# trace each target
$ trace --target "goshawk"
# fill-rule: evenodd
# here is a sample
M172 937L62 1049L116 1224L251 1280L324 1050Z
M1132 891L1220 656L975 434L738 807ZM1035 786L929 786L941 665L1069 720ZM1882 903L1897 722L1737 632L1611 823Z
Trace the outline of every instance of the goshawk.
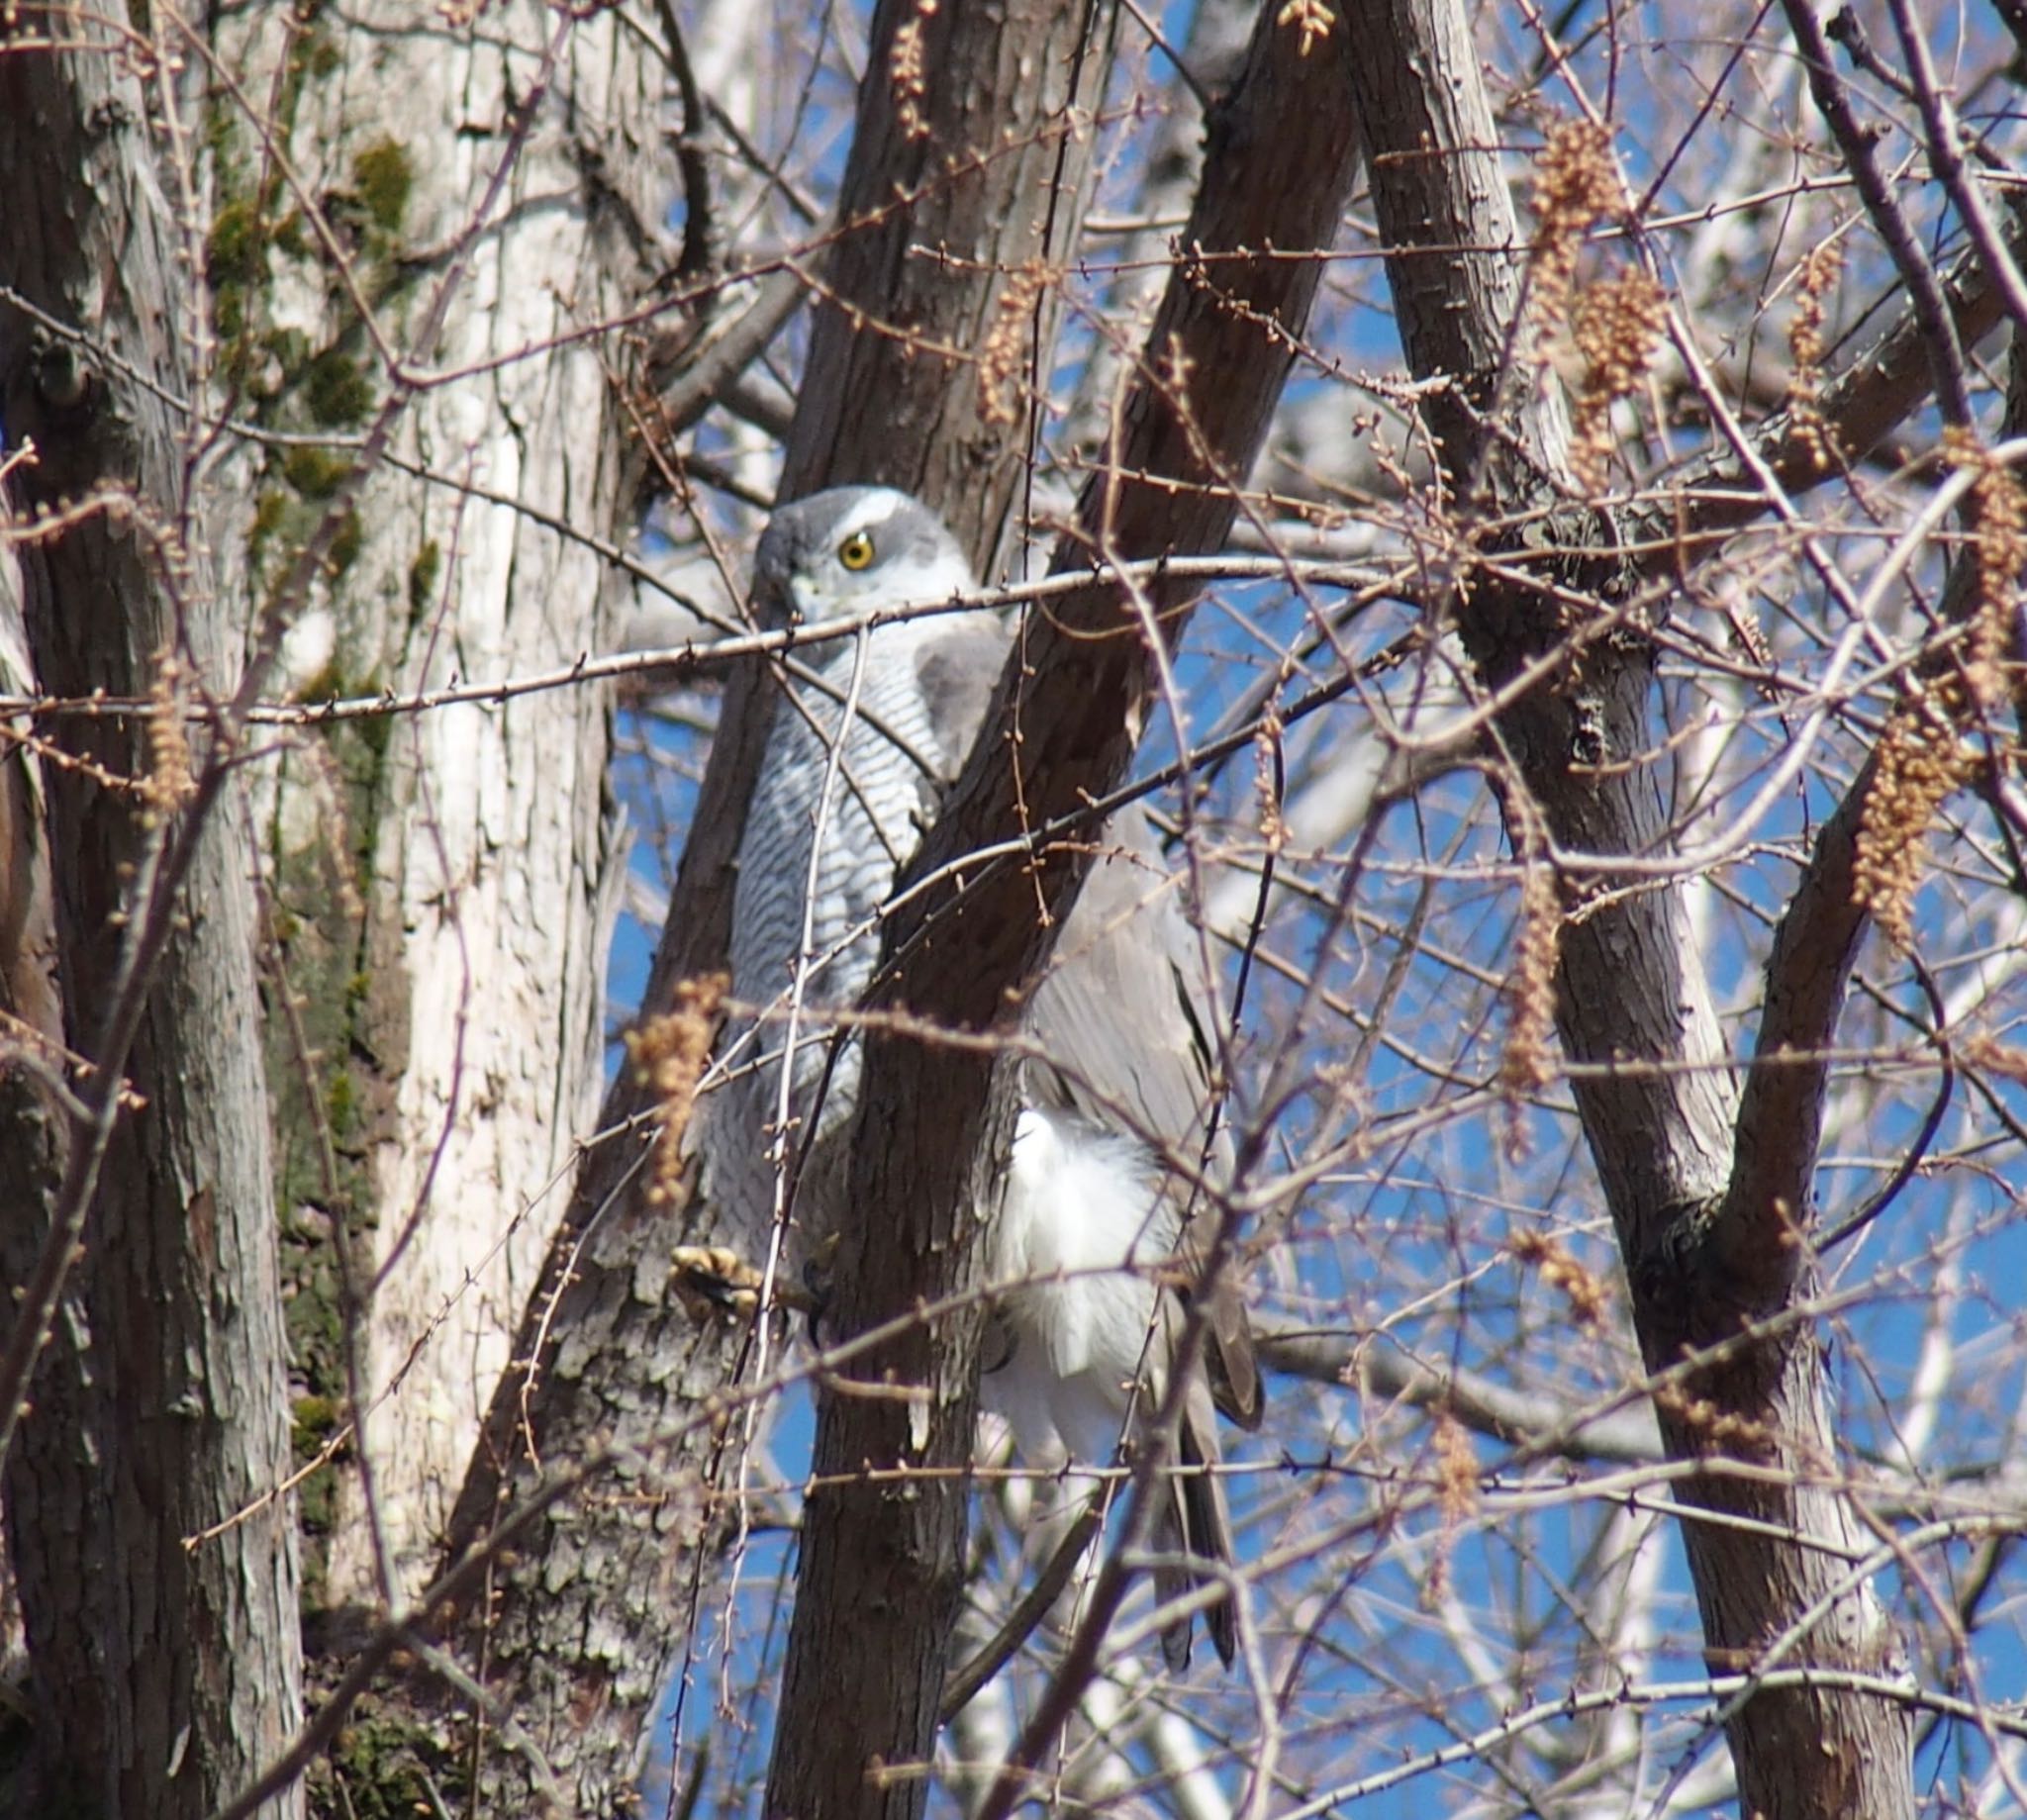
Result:
M1024 1020L1035 1058L1022 1063L1022 1102L990 1266L996 1293L981 1399L1008 1420L1023 1458L1039 1468L1107 1464L1167 1392L1167 1367L1184 1317L1196 1195L1171 1159L1218 1170L1198 954L1144 815L1136 810L1116 816ZM881 944L877 913L977 734L1012 637L1004 615L975 610L899 619L818 648L779 704L740 849L731 947L733 997L767 1012L728 1031L729 1080L700 1109L706 1190L743 1240L761 1243L777 1216L791 1211L804 1245L835 1227L845 1133L861 1076L858 1047L828 1013L853 1006L869 983ZM977 593L976 580L949 530L917 500L888 488L841 487L776 511L756 554L755 597L806 624ZM1177 1458L1155 1542L1162 1553L1229 1564L1232 1549L1212 1404L1249 1428L1259 1421L1260 1390L1242 1302L1221 1284L1208 1291L1206 1344L1184 1399ZM1231 1606L1210 1605L1207 1628L1227 1665L1235 1649ZM1208 1576L1178 1569L1156 1574L1157 1593L1172 1598ZM1171 1666L1188 1663L1188 1620L1163 1634ZM789 1209L785 1164L806 1156Z

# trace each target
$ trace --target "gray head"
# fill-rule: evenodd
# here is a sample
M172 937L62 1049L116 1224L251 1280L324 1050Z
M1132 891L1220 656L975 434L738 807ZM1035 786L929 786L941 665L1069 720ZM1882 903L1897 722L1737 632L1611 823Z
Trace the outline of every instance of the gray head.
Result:
M977 581L963 552L942 523L914 497L890 488L853 486L824 490L774 511L754 559L756 591L772 614L791 614L804 624L861 613L879 607L939 601L977 590Z

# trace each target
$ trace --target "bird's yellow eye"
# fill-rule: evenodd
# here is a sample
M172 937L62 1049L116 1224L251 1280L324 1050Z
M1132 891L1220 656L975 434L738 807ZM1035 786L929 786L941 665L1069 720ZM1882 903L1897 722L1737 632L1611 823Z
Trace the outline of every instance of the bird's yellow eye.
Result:
M856 531L844 539L837 548L837 558L847 570L858 572L867 569L874 560L875 546L871 537L864 531Z

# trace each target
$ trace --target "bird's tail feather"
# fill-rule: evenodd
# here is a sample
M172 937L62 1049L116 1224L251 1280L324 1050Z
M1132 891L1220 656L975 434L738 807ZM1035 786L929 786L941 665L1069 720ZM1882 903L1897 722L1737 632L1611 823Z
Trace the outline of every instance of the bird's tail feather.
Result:
M1235 1556L1224 1487L1212 1470L1220 1460L1213 1415L1207 1390L1189 1397L1178 1429L1178 1471L1169 1481L1169 1504L1156 1531L1156 1549L1229 1567ZM1157 1597L1163 1603L1185 1596L1199 1586L1221 1584L1218 1574L1181 1566L1158 1568L1153 1575ZM1229 1669L1235 1657L1236 1631L1233 1606L1227 1593L1204 1610L1206 1628L1223 1665ZM1192 1622L1186 1617L1163 1629L1162 1652L1169 1670L1180 1673L1190 1661Z

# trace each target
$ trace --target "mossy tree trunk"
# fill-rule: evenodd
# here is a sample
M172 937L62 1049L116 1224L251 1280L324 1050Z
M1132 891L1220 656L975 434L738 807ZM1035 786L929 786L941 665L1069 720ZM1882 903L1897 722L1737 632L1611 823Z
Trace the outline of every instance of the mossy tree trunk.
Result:
M415 694L457 681L555 672L601 647L608 571L599 538L623 518L621 363L606 331L652 279L666 191L656 51L608 15L569 24L536 5L494 6L469 25L388 4L296 18L260 8L224 29L217 54L237 83L209 102L220 200L211 236L225 373L241 409L280 440L247 445L252 599L271 586L357 461L356 443L392 397L403 405L384 459L363 476L286 645L290 684L304 702ZM292 733L264 781L258 831L274 901L277 972L300 997L305 1056L280 1024L273 1045L303 1451L317 1449L366 1407L365 1425L311 1486L329 1543L315 1602L373 1611L412 1600L433 1569L482 1411L567 1193L568 1171L602 1083L604 968L621 851L607 767L610 701L582 686L394 718L342 718Z
M192 761L234 761L197 832L111 780L146 777L157 756L132 718L86 730L101 775L9 767L10 801L48 794L56 867L71 1049L88 1057L128 976L119 927L147 910L149 852L192 841L186 910L170 913L130 1071L147 1106L116 1126L33 1403L9 1462L10 1515L28 1607L45 1781L108 1812L211 1812L277 1756L298 1725L297 1496L263 1499L299 1465L335 1453L301 1487L310 1635L331 1644L411 1601L435 1563L449 1507L552 1227L602 1076L605 966L619 859L604 692L583 686L436 714L245 728L232 718L244 651L266 692L310 704L567 667L600 644L607 526L626 517L621 401L607 327L651 281L668 191L657 49L606 16L570 20L529 3L465 19L390 6L221 14L206 41L164 15L148 48L78 25L74 47L8 46L7 163L29 204L9 207L0 271L47 320L0 306L10 440L34 434L40 458L9 477L19 508L102 491L109 501L26 545L28 628L41 691L227 703L224 734ZM12 1072L7 1155L40 1158L45 1208L59 1206L75 1131ZM9 1281L28 1279L41 1235L27 1220L9 1235ZM79 1520L110 1477L115 1493L99 1525Z

